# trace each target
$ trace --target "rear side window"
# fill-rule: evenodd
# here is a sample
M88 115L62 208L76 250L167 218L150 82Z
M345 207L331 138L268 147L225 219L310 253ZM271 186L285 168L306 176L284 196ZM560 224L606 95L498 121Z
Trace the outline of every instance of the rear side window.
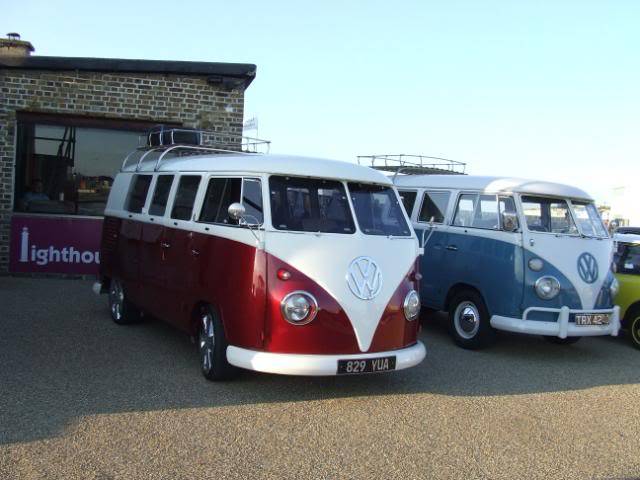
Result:
M180 177L180 179L171 214L171 219L186 220L190 220L194 203L201 177L200 176L186 175Z
M210 178L202 210L199 218L200 222L237 225L238 221L228 216L228 208L233 203L240 202L244 205L246 219L249 224L263 224L263 209L261 183L260 179L222 178Z
M164 216L169 195L174 177L173 175L160 175L157 180L151 203L149 210L149 215Z
M408 216L411 217L417 194L417 192L413 191L399 191L400 197Z
M418 221L423 222L443 223L446 215L446 211L450 196L450 192L425 192L422 205L419 216Z
M151 175L134 175L131 187L129 193L126 205L126 210L133 213L141 213L146 201L146 199L152 177Z

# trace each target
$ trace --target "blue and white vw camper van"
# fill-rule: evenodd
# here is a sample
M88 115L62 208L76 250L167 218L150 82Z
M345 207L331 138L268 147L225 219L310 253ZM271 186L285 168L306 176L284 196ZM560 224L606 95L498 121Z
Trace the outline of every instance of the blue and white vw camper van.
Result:
M421 262L421 296L423 307L448 311L451 335L459 346L472 349L486 345L497 330L541 335L556 343L574 343L583 336L618 335L620 309L612 304L618 285L611 268L613 245L591 197L579 188L553 183L518 179L455 175L400 175L394 180L424 250Z

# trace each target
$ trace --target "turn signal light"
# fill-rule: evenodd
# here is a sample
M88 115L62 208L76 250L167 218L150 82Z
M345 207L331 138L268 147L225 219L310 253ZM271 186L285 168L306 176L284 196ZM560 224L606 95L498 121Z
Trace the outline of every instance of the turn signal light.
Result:
M290 279L291 278L291 274L288 270L284 269L279 269L277 272L277 276L280 280L285 281Z

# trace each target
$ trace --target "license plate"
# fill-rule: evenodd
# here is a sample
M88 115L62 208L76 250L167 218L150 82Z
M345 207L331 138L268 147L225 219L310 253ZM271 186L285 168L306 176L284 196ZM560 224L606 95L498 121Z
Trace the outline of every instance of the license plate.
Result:
M610 314L575 314L575 325L579 326L602 325L608 325L610 321Z
M337 374L349 374L372 373L395 370L396 364L396 356L389 356L387 357L361 359L343 360L338 360Z

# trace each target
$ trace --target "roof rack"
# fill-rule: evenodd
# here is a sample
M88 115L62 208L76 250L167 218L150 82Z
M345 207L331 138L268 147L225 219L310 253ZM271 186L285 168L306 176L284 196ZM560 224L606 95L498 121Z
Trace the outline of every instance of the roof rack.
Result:
M175 157L209 154L238 154L255 155L263 153L269 153L271 142L253 137L239 136L212 131L183 128L168 128L160 125L139 136L138 141L138 147L126 156L121 166L121 172L135 159L136 164L135 171L139 171L143 162L151 160L155 160L154 171L157 171L162 160L169 154Z
M385 154L383 155L369 155L357 157L358 164L368 166L377 170L391 172L398 174L416 175L435 174L465 174L466 167L466 163L444 158L421 155L399 154Z

